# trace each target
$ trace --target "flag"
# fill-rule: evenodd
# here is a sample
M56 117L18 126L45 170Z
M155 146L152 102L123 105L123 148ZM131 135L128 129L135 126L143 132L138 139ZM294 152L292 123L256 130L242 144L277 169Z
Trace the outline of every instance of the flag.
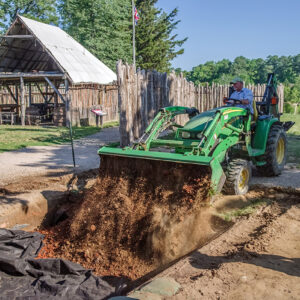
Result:
M140 18L140 17L136 8L135 6L134 11L134 16L136 26L138 22Z

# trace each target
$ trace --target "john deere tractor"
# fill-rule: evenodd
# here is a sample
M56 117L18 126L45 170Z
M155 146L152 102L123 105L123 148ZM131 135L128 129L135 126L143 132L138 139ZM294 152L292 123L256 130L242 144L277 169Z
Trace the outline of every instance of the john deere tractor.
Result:
M113 159L115 156L140 160L150 160L159 167L159 161L167 161L173 163L172 167L176 169L176 164L199 165L210 170L211 186L215 192L223 191L230 194L245 194L248 190L252 172L252 166L255 166L260 173L265 176L275 176L280 175L286 162L287 154L287 143L286 132L295 123L291 122L281 122L278 107L278 96L276 90L276 79L274 74L269 74L266 89L261 101L253 101L253 116L248 109L236 106L241 103L235 99L230 99L232 103L201 113L194 108L176 106L162 108L148 127L140 139L129 146L124 148L112 147L103 147L98 152L100 156ZM175 122L176 116L186 114L191 118L183 127ZM173 133L166 138L162 133L168 128L173 128Z

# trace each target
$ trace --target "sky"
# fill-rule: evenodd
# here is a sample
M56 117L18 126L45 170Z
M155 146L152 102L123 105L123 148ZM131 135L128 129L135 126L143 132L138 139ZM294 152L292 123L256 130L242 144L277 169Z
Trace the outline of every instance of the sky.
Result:
M275 55L282 56L295 55L300 53L300 0L210 0L158 0L156 7L161 7L164 11L169 12L176 7L179 9L178 18L181 22L179 23L175 32L179 38L189 37L187 41L183 46L185 50L184 54L179 56L173 60L172 65L176 68L180 67L184 70L190 70L194 67L207 61L216 61L226 58L232 60L238 56L244 56L248 58L265 58L269 55Z

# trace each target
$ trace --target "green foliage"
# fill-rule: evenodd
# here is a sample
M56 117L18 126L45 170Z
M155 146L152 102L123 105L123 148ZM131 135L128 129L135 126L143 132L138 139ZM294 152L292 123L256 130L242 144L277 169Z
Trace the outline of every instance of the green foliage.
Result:
M300 90L300 82L299 78L300 74L300 54L295 56L269 56L264 60L260 58L256 59L248 59L242 56L236 57L232 63L227 58L217 62L209 61L203 64L193 67L192 71L186 73L187 79L192 81L196 84L208 82L210 84L214 82L222 84L229 83L232 78L239 75L246 83L258 84L259 83L265 83L268 73L275 72L279 82L287 84L292 84L291 88L292 90L287 92L289 99L295 99L293 100L289 100L295 102L297 97L299 98L298 93Z
M95 0L91 1L87 0L64 0L60 2L59 10L61 14L63 27L69 34L90 51L103 62L113 70L115 70L116 62L120 59L126 62L132 63L132 50L131 41L132 37L131 24L131 0Z
M283 114L280 119L283 122L287 121L291 121L295 122L295 123L287 133L289 134L287 135L298 135L300 139L300 116L299 114L293 115L295 114ZM298 145L299 150L298 152L300 156L300 144L298 139Z
M180 21L176 20L176 18L178 11L176 7L170 14L167 14L155 6L158 0L137 0L136 3L137 8L141 17L137 26L136 27L136 56L137 66L143 69L154 69L161 72L171 71L171 60L185 51L181 47L187 39L177 40L177 35L172 33Z
M289 103L284 103L284 113L290 114L294 112L294 110L293 106Z
M296 103L300 103L300 75L294 79L295 84L286 84L285 86L284 95L285 101L290 102Z
M84 0L61 0L59 7L63 28L73 37L113 70L115 70L116 63L120 58L125 62L132 63L132 9L130 0L96 0L92 1ZM176 49L183 44L186 39L182 40L176 40L176 35L172 35L172 32L176 27L179 21L174 21L178 12L176 8L169 14L164 13L163 11L155 7L157 0L138 0L136 4L141 18L136 29L136 48L137 66L144 69L155 69L159 71L168 71L171 65L170 61L178 55L183 53L183 49Z
M58 24L58 15L56 9L56 0L2 0L0 3L0 32L5 32L10 24L11 24L18 14L27 17L50 24Z

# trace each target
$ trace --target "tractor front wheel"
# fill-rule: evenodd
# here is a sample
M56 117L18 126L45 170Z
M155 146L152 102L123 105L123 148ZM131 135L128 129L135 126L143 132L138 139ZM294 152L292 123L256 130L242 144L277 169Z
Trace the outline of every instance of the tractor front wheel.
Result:
M242 159L232 159L228 164L228 165L225 171L226 176L226 180L223 189L226 194L237 195L242 195L247 193L249 188L249 183L252 175L252 171L250 163L246 160Z
M275 125L271 127L268 137L266 149L266 152L264 156L264 160L266 161L266 164L262 166L258 166L257 168L260 174L264 176L277 176L281 174L284 168L286 162L287 156L287 139L286 134L282 126L278 125Z

